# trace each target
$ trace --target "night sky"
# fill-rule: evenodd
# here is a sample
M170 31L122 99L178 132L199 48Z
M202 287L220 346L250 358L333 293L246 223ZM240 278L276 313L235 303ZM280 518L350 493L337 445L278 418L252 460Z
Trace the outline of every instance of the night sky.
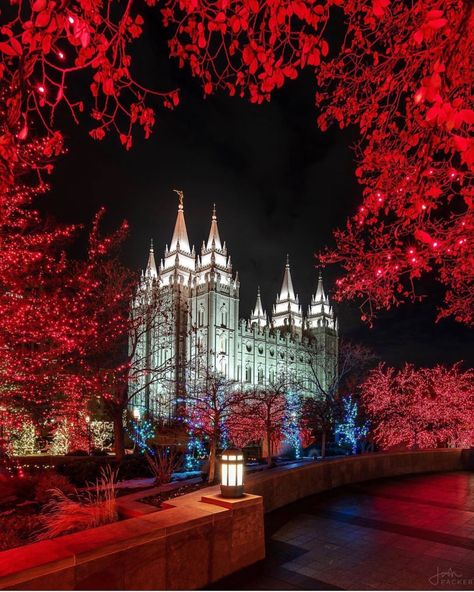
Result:
M287 252L290 257L294 285L305 311L317 280L313 253L332 241L332 228L342 224L358 205L360 189L355 180L351 147L356 137L354 130L341 131L335 128L324 134L317 130L314 102L315 84L309 73L277 92L270 103L259 106L220 94L204 100L198 81L166 58L165 32L161 29L154 12L150 12L145 33L132 52L137 65L137 78L146 85L163 90L180 87L181 103L174 112L159 109L154 134L146 141L139 130L135 135L133 149L126 153L115 136L100 142L92 140L86 132L93 125L86 119L80 128L69 122L62 124L70 152L59 161L51 181L53 190L44 200L44 210L61 221L87 223L102 204L108 209L107 224L110 228L126 217L132 230L123 250L123 262L136 269L145 266L150 239L154 239L157 260L162 256L165 244L170 242L177 210L177 199L173 187L185 191L185 214L190 241L198 250L208 234L212 204L216 203L221 239L226 241L234 269L239 271L241 286L241 316L248 317L255 302L257 284L261 286L263 305L269 313L280 287ZM470 332L452 321L435 322L435 297L429 297L429 303L403 306L394 311L382 313L371 330L362 324L357 304L347 304L337 307L342 336L369 344L383 361L398 365L406 360L421 365L455 362L462 359L472 365L473 357L469 349ZM330 289L339 270L325 270L325 286ZM427 284L424 288L426 293L433 293L435 287Z

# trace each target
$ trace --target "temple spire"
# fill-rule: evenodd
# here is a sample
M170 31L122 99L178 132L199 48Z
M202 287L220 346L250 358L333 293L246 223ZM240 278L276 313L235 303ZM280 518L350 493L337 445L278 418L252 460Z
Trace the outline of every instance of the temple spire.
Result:
M184 209L183 200L184 196L183 191L175 189L173 191L177 193L179 200L177 217L169 251L173 251L179 248L182 252L190 253L190 248L184 215Z
M153 241L151 238L149 254L145 275L146 277L150 277L155 278L158 276L154 254Z
M283 281L282 286L280 293L279 300L282 301L292 300L292 301L296 300L293 285L290 268L289 255L287 254L286 262Z
M214 249L222 250L222 246L217 224L216 207L214 203L213 208L209 237L207 243L206 248L209 249L216 248Z
M266 314L263 309L261 298L260 287L258 287L257 294L257 298L255 306L251 316L250 322L251 324L256 323L260 327L264 327L267 323L267 319Z
M320 269L319 274L317 288L316 293L314 297L314 302L326 302L327 298L324 291L324 286L323 284L322 273Z

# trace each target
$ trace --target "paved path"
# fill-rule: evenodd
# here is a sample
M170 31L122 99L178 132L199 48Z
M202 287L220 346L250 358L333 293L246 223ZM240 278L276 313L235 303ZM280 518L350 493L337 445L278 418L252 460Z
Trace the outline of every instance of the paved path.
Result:
M389 589L440 590L474 590L474 473L457 472L388 479L355 485L313 496L276 511L266 516L267 556L265 561L218 582L213 589L244 590L334 590Z

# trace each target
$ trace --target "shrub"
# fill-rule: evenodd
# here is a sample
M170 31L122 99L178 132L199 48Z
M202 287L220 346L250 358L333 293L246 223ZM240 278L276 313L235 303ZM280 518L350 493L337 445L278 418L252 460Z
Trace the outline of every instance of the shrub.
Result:
M66 495L68 495L74 492L74 488L68 478L54 471L50 471L44 473L38 477L35 488L35 501L43 505L49 502L52 496L52 490L59 490Z
M15 498L20 501L29 499L33 499L34 495L35 480L29 476L26 475L21 477L19 476L5 477L0 479L0 503L10 500L10 498Z
M182 455L178 454L175 447L157 447L156 451L152 454L146 453L146 458L150 469L155 479L155 483L158 485L171 482L172 473L174 472L182 465Z
M95 482L100 476L101 467L104 467L104 463L95 461L91 459L85 459L72 462L64 463L58 466L57 470L59 474L66 476L75 486L80 487L84 486L89 482Z
M117 471L112 469L110 465L101 468L101 477L97 480L94 488L84 493L76 500L70 498L59 489L53 490L51 501L44 508L44 514L41 520L41 528L36 536L37 540L49 539L66 534L95 527L116 521L118 517L116 501L116 491L115 486Z
M89 452L85 450L81 449L77 449L69 452L67 452L65 456L89 456Z
M91 456L99 456L101 457L108 456L108 452L106 450L98 448L93 448L91 451Z
M33 532L38 528L39 522L39 517L36 515L19 515L15 514L0 518L0 551L2 551L27 544L31 539Z
M125 480L137 478L151 477L153 474L144 455L131 455L126 457L121 463L119 467L119 477L121 480Z

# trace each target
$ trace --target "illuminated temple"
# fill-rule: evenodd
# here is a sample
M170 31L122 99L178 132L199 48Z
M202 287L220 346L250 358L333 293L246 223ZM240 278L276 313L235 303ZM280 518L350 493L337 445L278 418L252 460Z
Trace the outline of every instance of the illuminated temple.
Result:
M288 256L283 272L282 284L270 315L265 312L262 305L260 290L256 290L256 302L249 318L242 318L240 308L240 286L238 274L234 274L226 244L220 237L215 207L212 213L208 238L203 242L199 255L189 242L185 219L182 193L178 191L180 198L175 225L170 244L166 247L163 258L157 267L153 245L150 249L147 266L142 275L141 285L142 295L157 290L163 300L169 302L172 313L164 315L169 321L144 333L138 345L136 360L151 370L141 374L142 385L131 405L154 416L169 417L175 412L177 400L198 382L210 373L218 373L235 382L235 387L244 389L270 385L284 378L304 393L314 394L318 383L325 388L332 379L337 362L338 326L320 274L312 300L304 313L294 288ZM153 370L160 374L153 378Z

